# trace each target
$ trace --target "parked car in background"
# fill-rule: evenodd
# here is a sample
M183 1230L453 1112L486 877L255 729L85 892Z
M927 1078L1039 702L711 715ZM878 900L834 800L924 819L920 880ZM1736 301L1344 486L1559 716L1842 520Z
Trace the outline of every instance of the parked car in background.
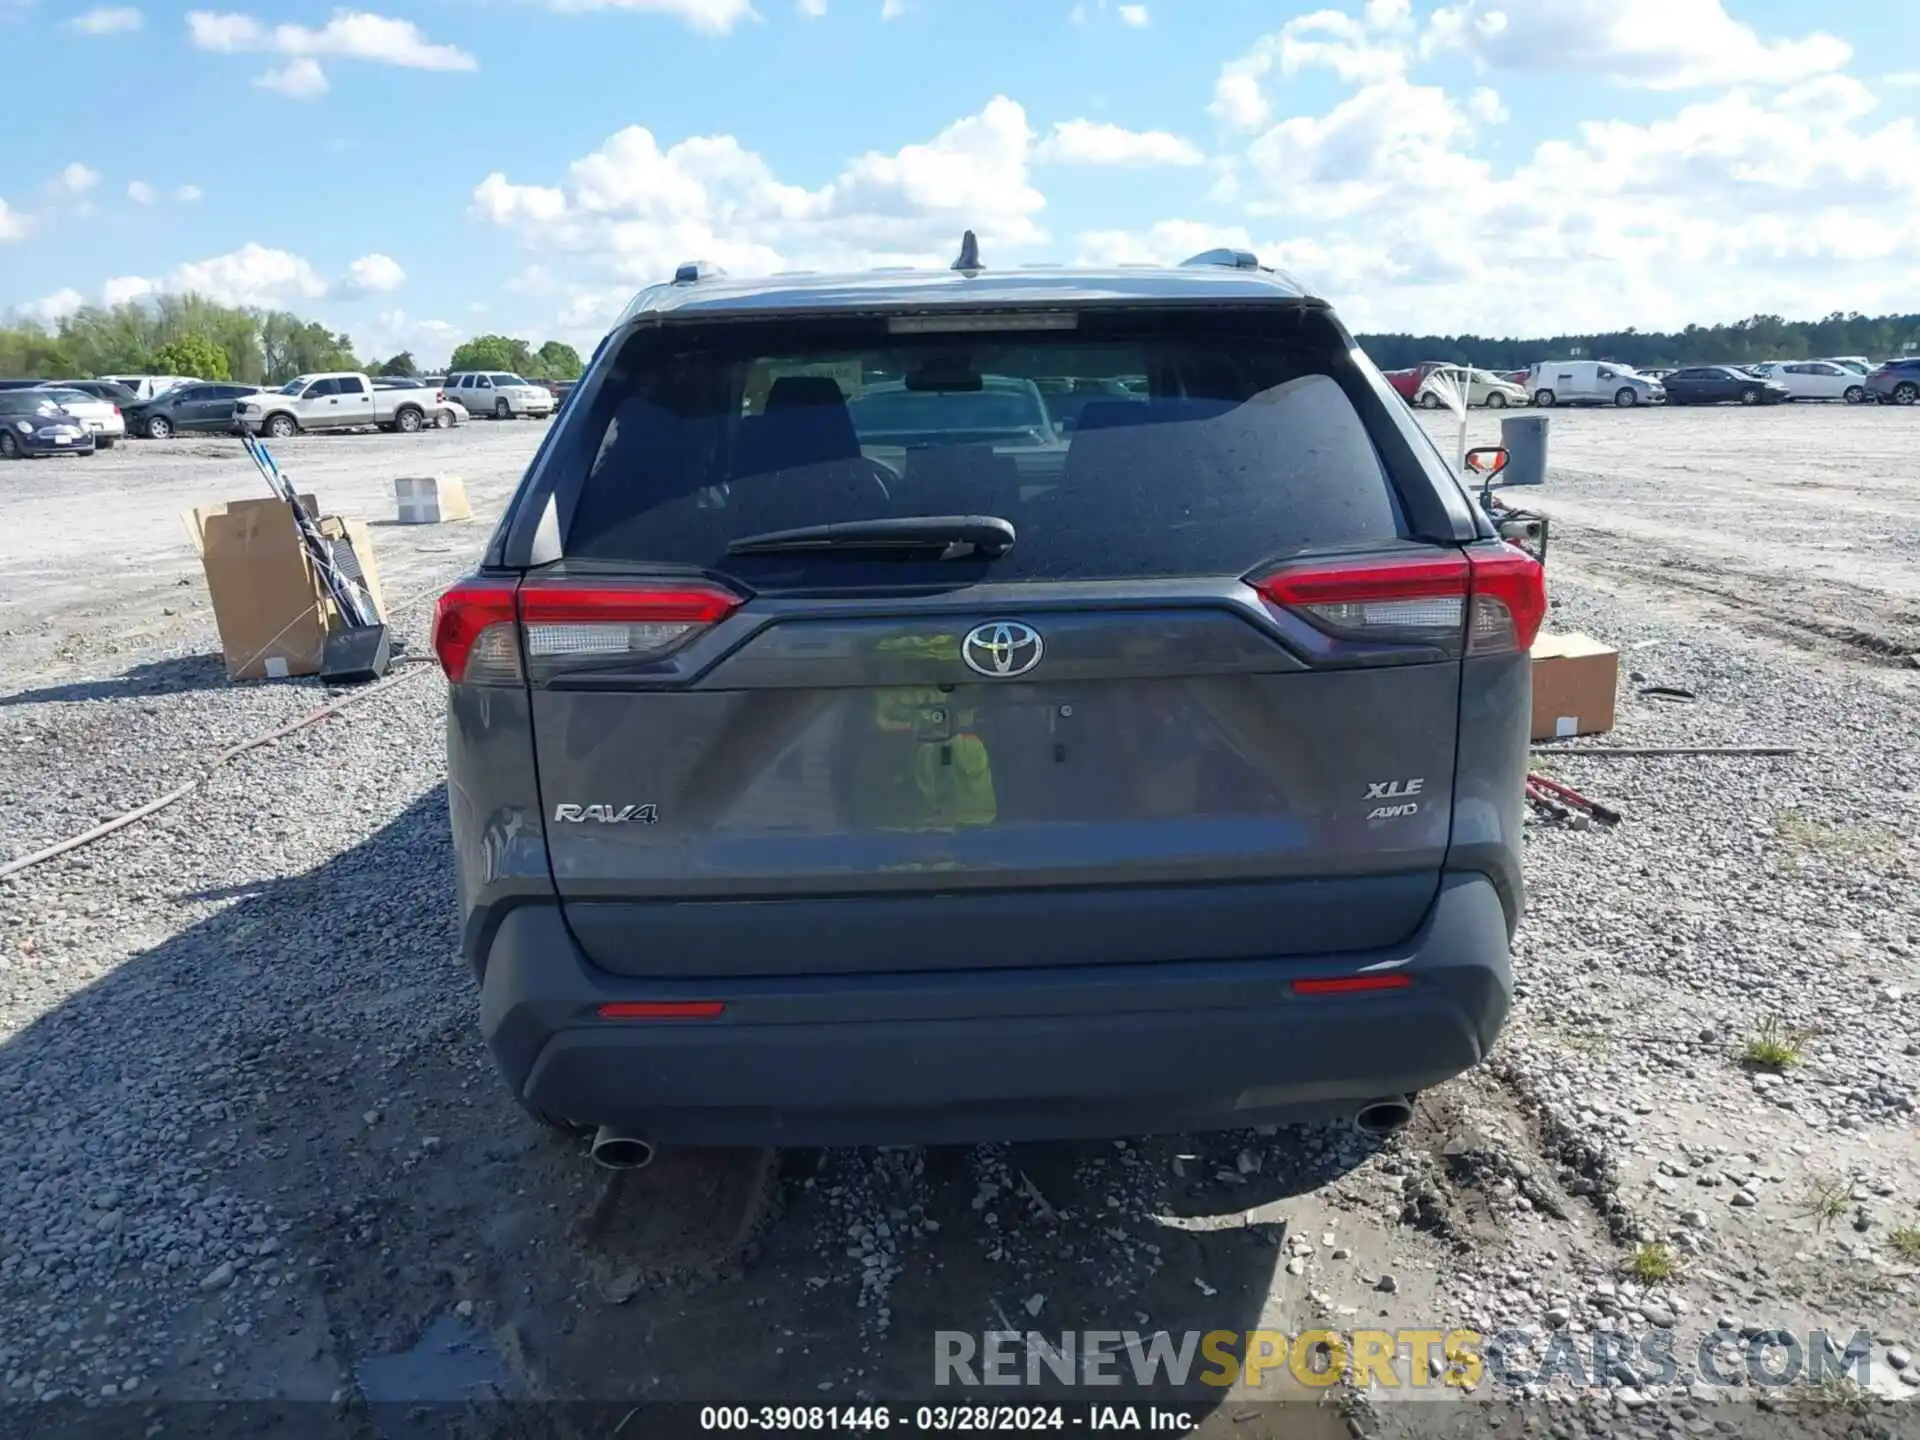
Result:
M260 392L260 387L229 382L188 382L170 387L149 400L137 404L125 411L129 433L152 440L166 440L178 433L233 433L236 403Z
M1414 367L1384 372L1385 377L1393 388L1409 403L1414 402L1421 384L1435 369L1455 362L1427 361Z
M282 438L306 431L378 428L414 433L428 427L449 428L458 418L436 391L418 383L402 388L377 387L363 372L339 372L296 377L278 390L251 396L235 408L235 422L250 432Z
M1872 371L1876 367L1867 357L1857 356L1823 357L1831 363L1840 365L1864 376Z
M1868 392L1879 402L1910 406L1920 400L1920 355L1890 360L1871 373L1865 381Z
M441 388L447 396L460 402L471 415L504 419L525 417L542 418L552 415L557 407L555 396L545 388L509 372L458 372L447 376Z
M128 387L115 381L95 379L78 379L47 382L49 384L84 392L99 399L108 401L120 407L123 414L129 407L139 403L139 395Z
M376 390L432 390L437 400L428 419L435 428L446 429L470 419L468 412L456 401L450 400L431 380L420 378L382 376L370 378Z
M152 376L148 375L104 375L95 378L125 386L141 400L150 400L175 385L194 382L198 378L169 375Z
M587 1132L601 1164L641 1166L659 1146L958 1143L1214 1130L1340 1115L1375 1135L1406 1124L1414 1096L1482 1063L1510 1008L1529 726L1529 649L1548 607L1539 563L1503 542L1403 405L1380 405L1371 368L1330 308L1256 262L1201 257L1178 269L948 271L681 281L641 293L606 340L517 489L477 571L440 597L432 638L447 684L447 795L462 939L485 1036L515 1100L544 1122ZM1092 402L1028 484L989 435L1028 455L1050 427L1036 380L1151 376L1147 393ZM904 471L873 451L909 443Z
M1640 369L1636 371L1641 377L1657 383L1663 383L1666 377L1673 373L1673 367L1656 367L1658 368Z
M23 388L0 392L0 461L60 454L93 454L96 444L93 431L80 418L69 413L52 397L37 389Z
M1499 409L1527 405L1528 393L1522 386L1489 371L1465 367L1447 366L1436 368L1422 381L1415 394L1415 403L1422 408L1439 409L1445 402L1441 388L1445 377L1451 377L1454 384L1459 385L1464 377L1467 405Z
M0 391L6 391L20 389L38 388L54 382L43 378L0 378Z
M1731 365L1706 365L1680 368L1669 375L1664 384L1669 405L1733 403L1752 405L1786 402L1792 398L1791 393L1784 385Z
M56 383L28 392L47 395L70 414L80 419L94 435L96 448L109 449L126 435L126 425L121 408L118 404L72 386Z
M1861 403L1868 398L1863 375L1835 361L1821 360L1773 362L1748 368L1763 379L1775 382L1785 387L1793 400L1833 400L1853 404Z
M1624 408L1657 402L1663 398L1662 385L1617 362L1576 361L1540 362L1531 368L1526 386L1534 405L1542 407L1573 404L1610 404Z

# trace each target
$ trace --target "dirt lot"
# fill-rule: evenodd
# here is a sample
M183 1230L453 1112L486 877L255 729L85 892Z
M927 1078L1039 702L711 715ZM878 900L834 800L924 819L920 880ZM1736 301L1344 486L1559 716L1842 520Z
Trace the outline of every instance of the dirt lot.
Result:
M1184 1332L1383 1327L1508 1331L1516 1384L1483 1374L1468 1405L1405 1402L1292 1380L1188 1385L1183 1402L1210 1432L1241 1435L1909 1433L1906 1411L1830 1383L1811 1411L1745 1376L1748 1353L1786 1354L1774 1332L1868 1333L1873 1391L1913 1395L1920 1177L1912 1120L1920 1083L1920 900L1911 796L1920 790L1920 642L1920 417L1906 410L1555 412L1550 483L1525 499L1553 513L1553 627L1583 629L1623 648L1618 744L1788 744L1791 757L1542 762L1627 813L1619 829L1534 828L1516 1013L1493 1064L1422 1101L1416 1125L1388 1144L1322 1128L1050 1146L665 1155L650 1171L610 1177L522 1120L488 1067L454 940L436 678L427 665L333 720L246 756L152 820L0 883L0 1397L54 1402L34 1419L176 1435L220 1424L219 1413L174 1402L284 1400L360 1434L610 1432L633 1400L834 1403L928 1396L937 1330ZM259 485L230 441L190 441L0 471L0 864L166 791L216 748L302 715L323 697L312 683L228 686L179 510ZM386 518L395 474L462 474L478 511L472 525L375 531L389 598L426 597L473 555L545 427L522 423L414 437L321 437L279 447L284 466L331 511ZM1661 1372L1663 1343L1689 1363L1722 1322L1736 1387ZM610 1413L499 1411L475 1400L613 1401ZM1793 1052L1780 1074L1742 1064L1763 1029ZM397 617L419 645L426 605Z

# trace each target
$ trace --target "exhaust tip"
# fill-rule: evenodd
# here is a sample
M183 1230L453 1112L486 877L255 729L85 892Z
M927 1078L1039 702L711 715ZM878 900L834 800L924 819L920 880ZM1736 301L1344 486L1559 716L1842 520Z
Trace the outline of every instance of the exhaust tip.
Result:
M596 1133L590 1149L591 1158L602 1167L612 1170L636 1170L651 1164L656 1150L652 1143L641 1138L602 1127Z
M1402 1096L1368 1102L1356 1112L1353 1122L1356 1128L1365 1134L1378 1137L1390 1135L1401 1129L1411 1120L1413 1111L1410 1101Z

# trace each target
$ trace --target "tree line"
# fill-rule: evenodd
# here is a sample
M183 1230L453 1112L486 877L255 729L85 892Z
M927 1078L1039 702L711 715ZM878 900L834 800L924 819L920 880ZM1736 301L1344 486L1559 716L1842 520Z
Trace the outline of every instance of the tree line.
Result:
M1494 338L1467 334L1447 336L1394 333L1356 336L1361 347L1382 370L1408 369L1427 361L1474 365L1494 371L1518 371L1536 362L1581 358L1605 360L1637 368L1721 363L1744 364L1837 356L1861 356L1876 360L1920 350L1920 314L1872 316L1835 312L1818 321L1790 321L1774 315L1757 315L1723 326L1690 325L1677 332L1626 330L1607 333L1558 335L1544 338Z
M20 317L0 327L0 376L75 378L114 373L176 374L270 385L304 373L344 369L399 376L423 373L409 351L385 359L357 358L350 338L285 311L219 305L199 295L168 295L112 306L84 306L50 326ZM1384 333L1356 337L1367 354L1384 370L1408 368L1430 360L1515 371L1542 360L1597 358L1640 368L1855 355L1876 359L1920 350L1920 314L1877 316L1836 312L1818 321L1793 321L1765 314L1718 326L1691 325L1678 332L1623 331L1526 339ZM539 346L505 335L483 335L465 342L452 353L448 370L510 371L532 379L574 380L584 366L574 347L553 339Z
M385 359L357 357L350 337L282 310L222 306L199 295L171 294L110 306L84 306L50 325L19 316L0 326L0 377L86 378L106 374L174 374L252 384L278 384L299 374L354 369L376 374L415 375L422 373L409 351ZM576 350L563 342L549 341L535 349L524 340L489 334L464 343L454 353L449 369L511 370L531 379L575 380L584 366Z

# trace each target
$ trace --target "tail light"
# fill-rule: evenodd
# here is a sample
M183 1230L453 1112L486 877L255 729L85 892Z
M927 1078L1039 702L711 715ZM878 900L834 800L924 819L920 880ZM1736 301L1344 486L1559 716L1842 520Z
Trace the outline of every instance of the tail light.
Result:
M1535 559L1503 543L1409 556L1374 556L1288 567L1254 582L1256 589L1273 604L1292 611L1335 638L1372 642L1437 645L1452 651L1479 654L1528 649L1538 631L1546 610L1543 570Z
M452 683L518 685L529 668L540 675L583 665L663 658L740 607L740 595L705 583L578 581L467 579L440 597L432 640L446 676Z

